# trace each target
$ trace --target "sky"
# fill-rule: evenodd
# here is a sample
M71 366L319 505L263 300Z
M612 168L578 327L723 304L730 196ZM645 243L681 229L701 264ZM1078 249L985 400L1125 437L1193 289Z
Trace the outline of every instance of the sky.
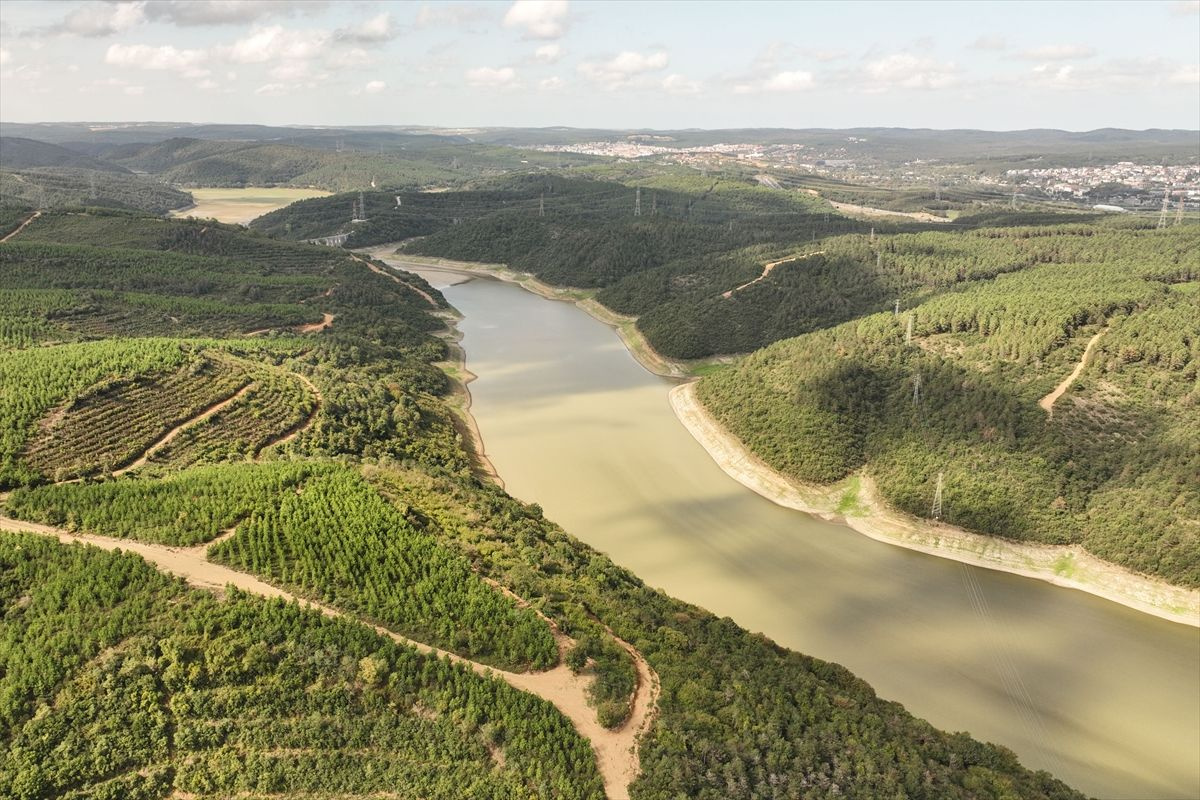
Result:
M992 129L1200 128L1200 0L1140 0L1136 2L715 2L589 2L554 0L475 2L392 2L260 0L135 0L82 2L5 0L0 5L0 119L7 121L161 121L328 125L553 126L628 128L834 127L879 126Z

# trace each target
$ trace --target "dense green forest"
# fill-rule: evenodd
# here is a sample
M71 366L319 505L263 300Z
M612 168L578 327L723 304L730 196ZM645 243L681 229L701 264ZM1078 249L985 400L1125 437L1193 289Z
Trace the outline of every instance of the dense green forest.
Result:
M2 136L0 140L0 206L7 204L44 207L84 206L134 209L154 213L161 213L190 205L192 195L157 180L135 174L124 166L59 145L22 137Z
M213 799L248 794L290 797L392 795L408 798L546 799L603 797L589 746L550 704L442 660L397 645L360 625L235 592L221 599L163 576L137 557L59 544L34 535L0 536L0 603L0 718L4 751L0 758L0 795L13 798L162 798L178 793Z
M341 251L280 241L218 224L96 212L44 214L0 249L0 482L9 490L3 513L112 537L193 546L218 539L211 557L392 630L515 669L558 659L539 610L577 642L566 663L591 681L590 695L601 725L620 725L637 681L629 657L610 631L640 650L662 682L657 717L641 745L641 776L630 789L634 798L1079 798L1047 774L1027 771L1005 749L933 729L838 666L787 651L726 621L657 592L473 472L457 422L444 399L442 296L414 275L395 282ZM396 792L402 797L561 798L601 796L600 779L588 747L559 712L541 700L383 639L365 626L234 593L218 598L164 577L138 558L6 533L0 535L0 741L0 782L13 797L349 796ZM134 420L102 461L66 457L106 437L118 405ZM643 190L643 202L670 209L675 189ZM110 473L147 444L146 463L117 478ZM217 414L178 422L214 400L228 403ZM492 589L485 578L514 591L531 609ZM324 315L334 315L328 327L303 329ZM634 195L622 189L609 199L624 204ZM681 236L701 236L680 218ZM172 424L180 435L158 446ZM298 405L292 417L268 411ZM77 472L83 481L53 484Z
M910 307L872 315L772 345L701 381L700 396L717 417L770 465L803 481L832 482L861 467L876 478L883 497L908 512L929 516L938 473L946 475L944 520L974 530L1018 540L1081 544L1100 557L1188 587L1200 586L1200 494L1194 477L1200 472L1200 431L1195 424L1200 353L1196 256L1200 235L1194 229L1126 230L1069 227L979 232L971 235L921 234L940 268L987 269L989 256L1014 269L989 280L963 281ZM1096 349L1079 378L1048 412L1037 403L1076 367L1088 339L1099 333ZM942 237L968 247L973 260L959 258L937 245ZM880 244L885 261L897 253L904 236ZM1028 266L1004 252L1015 244Z
M1189 224L1158 231L1144 218L978 206L989 198L948 195L964 212L948 225L869 223L842 218L807 190L855 202L904 207L909 199L827 181L773 190L730 175L609 167L606 179L514 176L471 191L368 198L372 221L355 227L349 245L402 240L400 252L503 264L559 286L579 287L610 309L637 317L637 328L660 355L683 360L752 352L738 367L704 380L700 395L724 423L770 464L805 481L830 482L863 468L876 478L884 497L910 513L929 515L937 473L948 475L946 519L969 529L1021 540L1081 544L1104 559L1187 586L1200 585L1199 493L1200 447L1194 423L1197 372L1196 287L1200 234ZM340 224L331 211L348 199L321 198L278 211L257 223L277 235L308 235ZM1038 404L1077 364L1087 340L1103 328L1095 356L1050 417Z

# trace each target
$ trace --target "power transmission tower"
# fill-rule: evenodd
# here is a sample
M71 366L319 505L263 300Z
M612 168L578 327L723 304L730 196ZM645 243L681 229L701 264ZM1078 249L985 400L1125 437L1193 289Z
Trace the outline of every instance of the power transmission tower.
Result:
M1015 211L1017 207L1017 192L1014 188L1011 199L1010 208Z
M396 195L395 197L396 203L397 208L403 207L402 206L402 199L400 195Z
M907 319L905 343L911 345L914 325L914 315L910 313Z
M941 201L941 192L942 188L940 180L936 185L935 192L935 200L939 202Z
M914 375L913 384L913 402L914 406L919 405L920 401L921 383L921 377L919 372Z
M1181 197L1177 204L1177 208L1175 218L1174 225L1179 225L1183 222L1184 205L1184 201Z
M872 226L870 230L869 242L874 244L875 238L875 228Z
M652 204L651 215L656 217L657 213L657 208L656 199L657 197L656 192L652 194Z
M539 206L539 217L545 217L544 192L540 195Z
M635 200L635 204L634 217L641 217L641 190L639 186L636 190Z
M876 267L877 271L881 270L882 264L882 253L881 251L877 253L877 262Z
M931 511L931 516L936 520L941 520L943 509L944 473L939 471L938 475L933 503Z
M894 305L894 316L898 317L900 308L900 302L901 302L899 298L896 298Z
M94 172L89 173L89 178L90 198L94 200L97 196L96 177Z
M1157 228L1162 229L1167 226L1167 217L1169 206L1171 190L1171 186L1169 184L1164 193L1162 206L1158 223Z

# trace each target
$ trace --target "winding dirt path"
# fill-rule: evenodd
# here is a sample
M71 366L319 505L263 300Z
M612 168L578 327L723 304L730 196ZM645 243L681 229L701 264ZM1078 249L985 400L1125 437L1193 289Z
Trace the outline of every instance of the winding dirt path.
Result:
M797 261L824 254L826 250L821 250L810 253L790 257L765 264L762 274L758 277L752 280L723 293L722 298L729 299L732 295L766 279L775 268L780 265Z
M432 307L439 310L441 308L437 302L429 293L410 283L403 280L398 276L379 267L370 261L355 254L351 254L352 258L366 265L371 271L389 278L393 281L404 286L420 296Z
M328 328L332 325L337 315L325 312L322 321L318 323L312 323L298 326L294 329L300 333L314 333L319 332Z
M176 438L182 431L215 415L235 402L249 392L256 385L251 382L240 388L237 392L223 400L208 407L196 415L174 427L162 437L148 447L139 458L126 466L112 472L112 476L116 477L144 466L153 454Z
M0 243L6 242L13 238L23 230L27 226L42 214L42 210L36 210L15 229L0 239Z
M319 332L331 326L336 318L335 314L324 312L322 322L311 323L295 326L289 329L299 333L312 333ZM262 336L274 330L280 330L280 328L265 328L246 332L241 336L250 337Z
M637 738L653 721L659 689L658 677L638 651L614 635L614 639L632 655L638 674L638 684L630 717L618 730L609 730L601 726L586 699L590 678L573 674L563 661L561 655L574 643L550 619L537 612L551 627L560 650L560 665L542 672L515 673L482 664L410 639L323 604L302 598L250 575L208 560L207 552L214 543L229 537L234 531L225 531L218 540L189 548L175 547L87 534L77 534L47 525L19 520L0 515L0 531L31 532L55 538L60 542L90 544L109 551L120 550L138 554L161 570L180 577L193 586L220 593L229 585L246 592L269 598L280 598L318 611L328 617L348 619L368 626L381 635L430 655L447 658L481 675L497 677L517 689L531 693L552 703L572 722L579 734L591 742L609 800L629 800L628 786L640 773ZM507 589L488 579L493 586L527 607L528 603Z
M1109 330L1106 326L1089 340L1081 357L1073 371L1051 392L1039 400L1039 405L1047 412L1049 416L1053 418L1053 407L1055 403L1079 377L1090 359L1094 347L1102 336Z

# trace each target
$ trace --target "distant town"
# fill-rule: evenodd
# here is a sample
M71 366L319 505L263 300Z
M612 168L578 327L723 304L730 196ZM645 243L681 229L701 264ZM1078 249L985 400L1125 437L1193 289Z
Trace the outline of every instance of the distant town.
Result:
M630 160L644 159L708 169L730 159L763 168L798 169L821 175L835 176L844 180L879 185L914 184L947 186L976 184L1004 192L1037 193L1050 199L1067 200L1124 208L1144 208L1161 203L1165 192L1169 192L1172 205L1183 202L1187 208L1200 207L1200 165L1165 165L1121 161L1108 165L1009 169L996 174L936 160L920 159L886 165L873 158L852 155L845 147L816 148L803 144L721 143L691 146L673 146L663 143L673 141L667 136L635 135L623 140L537 145L526 148L543 152L572 153ZM868 140L852 136L846 141L855 146Z

